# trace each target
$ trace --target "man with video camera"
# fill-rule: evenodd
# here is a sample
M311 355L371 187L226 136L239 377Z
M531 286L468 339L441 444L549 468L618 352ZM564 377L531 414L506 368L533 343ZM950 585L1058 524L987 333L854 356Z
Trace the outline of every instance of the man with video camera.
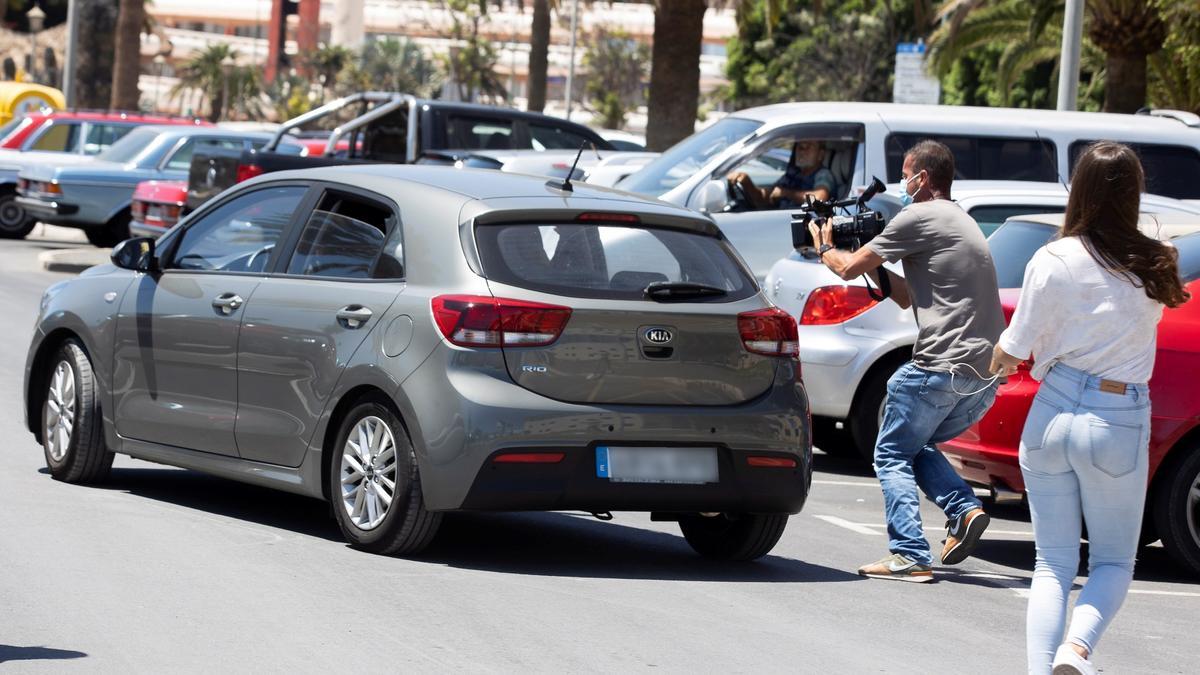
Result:
M922 528L918 487L948 515L946 541L940 558L943 565L957 564L970 555L990 520L973 491L955 472L934 444L955 438L983 416L995 400L997 378L987 378L993 346L1005 327L994 266L984 237L977 223L950 199L955 160L946 145L926 139L906 152L902 167L902 201L907 205L875 236L854 252L834 248L834 228L828 218L821 226L811 221L808 227L823 264L846 281L867 273L878 283L880 269L889 276L893 300L906 309L913 305L919 330L912 361L902 366L888 382L888 396L873 459L883 492L891 555L857 570L863 576L918 582L932 581L932 554ZM904 279L880 267L884 262L903 261Z

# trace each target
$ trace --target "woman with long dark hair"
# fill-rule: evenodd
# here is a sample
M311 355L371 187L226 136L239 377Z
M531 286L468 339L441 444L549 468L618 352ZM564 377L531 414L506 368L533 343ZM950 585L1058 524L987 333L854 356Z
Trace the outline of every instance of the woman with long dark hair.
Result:
M1136 154L1126 145L1103 141L1089 146L1075 166L1062 235L1038 251L1027 266L1021 296L1011 323L995 347L992 373L1011 374L1020 363L1033 356L1032 376L1042 382L1021 435L1019 459L1030 503L1037 554L1027 614L1027 649L1029 673L1063 675L1095 672L1090 659L1100 638L1124 600L1132 578L1147 485L1150 408L1147 384L1153 367L1157 329L1163 307L1177 307L1189 299L1180 277L1174 248L1142 233L1138 226L1140 196L1144 189L1144 173ZM1067 627L1068 598L1078 566L1082 522L1088 526L1089 576Z

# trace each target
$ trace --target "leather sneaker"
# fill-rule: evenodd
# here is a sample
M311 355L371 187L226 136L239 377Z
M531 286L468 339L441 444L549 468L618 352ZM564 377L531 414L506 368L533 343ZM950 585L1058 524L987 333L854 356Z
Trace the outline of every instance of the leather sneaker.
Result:
M921 583L930 582L934 580L931 566L915 562L900 554L893 554L878 561L863 566L858 569L858 574L867 577Z
M972 554L977 544L990 522L990 517L980 508L976 508L958 518L947 522L947 535L941 557L942 565L952 565L960 563Z

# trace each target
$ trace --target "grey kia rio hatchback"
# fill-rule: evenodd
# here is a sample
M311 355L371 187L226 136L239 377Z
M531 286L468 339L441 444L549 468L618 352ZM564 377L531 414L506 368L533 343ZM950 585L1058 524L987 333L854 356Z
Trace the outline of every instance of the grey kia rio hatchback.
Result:
M678 523L688 543L706 557L753 560L776 544L790 514L800 511L812 480L808 400L801 380L795 321L768 301L713 221L701 214L623 193L580 185L565 190L536 177L438 167L358 165L269 174L226 191L157 240L131 239L114 248L113 262L47 289L27 359L25 393L27 425L42 444L51 475L68 483L103 480L116 453L326 499L349 544L377 553L416 554L430 543L445 512L467 510L646 511Z

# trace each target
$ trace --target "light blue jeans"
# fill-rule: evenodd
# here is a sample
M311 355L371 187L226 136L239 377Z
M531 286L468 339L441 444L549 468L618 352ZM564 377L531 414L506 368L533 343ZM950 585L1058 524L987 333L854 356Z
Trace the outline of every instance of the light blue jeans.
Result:
M1057 363L1043 381L1026 420L1019 451L1020 465L1026 482L1037 552L1027 616L1027 650L1029 674L1049 675L1055 650L1063 642L1069 595L1079 565L1081 523L1086 521L1089 547L1088 581L1079 595L1065 641L1093 650L1125 598L1132 578L1147 486L1150 403L1146 384L1130 385L1124 395L1101 391L1099 378Z
M931 550L922 527L918 487L953 520L982 505L973 492L934 445L957 437L983 416L994 402L997 386L980 379L963 369L952 378L950 373L925 370L910 362L899 369L888 382L888 396L874 457L875 470L883 491L889 539L889 550L922 564L932 564Z

